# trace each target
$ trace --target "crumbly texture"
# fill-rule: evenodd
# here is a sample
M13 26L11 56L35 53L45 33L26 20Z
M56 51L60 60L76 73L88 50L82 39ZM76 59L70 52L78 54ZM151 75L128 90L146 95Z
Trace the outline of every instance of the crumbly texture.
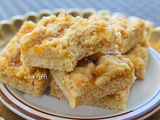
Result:
M68 101L67 98L59 87L56 83L54 79L52 78L54 77L51 77L50 88L50 95L54 96L54 97L58 98L62 101Z
M131 87L131 85L128 86L128 87L123 90L120 91L112 95L108 95L98 100L93 100L88 103L89 104L95 106L102 107L115 110L119 111L122 110L126 110L127 106L128 99Z
M115 110L119 111L120 110L125 110L127 106L127 103L130 91L131 85L129 86L125 89L118 92L114 94L105 96L105 97L98 99L94 100L96 99L93 99L87 103L87 104L95 106L102 107ZM51 85L50 95L54 96L54 97L58 98L62 101L66 101L64 102L68 101L66 97L62 91L59 87L54 80L54 79L51 78L51 82L50 87Z
M98 60L93 60L92 62L89 58L85 58L78 62L78 63L75 69L71 72L58 71L54 70L50 70L51 74L52 74L53 78L68 99L70 104L72 108L82 104L88 103L88 101L92 101L94 99L99 99L107 95L114 94L119 91L125 89L125 88L133 83L135 79L134 73L134 69L133 65L130 60L131 59L125 58L118 53L118 51L110 51L109 50L108 55L101 56L96 59Z
M148 63L149 57L149 43L147 39L145 37L142 41L129 51L124 55L125 57L130 58L132 62L134 65L135 71L135 75L137 78L137 79L141 80L145 79L145 76Z
M135 75L137 79L141 80L145 79L145 76L148 63L149 59L149 45L148 36L144 36L144 37L140 43L136 43L138 44L126 53L122 55L125 56L123 57L130 58L134 66L135 71ZM89 56L90 59L95 60L96 60L97 57L101 56L106 54L106 52L100 52L91 56Z
M4 83L25 93L31 94L32 95L36 97L38 97L42 95L48 85L50 81L49 76L48 78L49 70L43 69L44 68L39 68L31 67L27 65L21 61L21 55L19 41L22 36L30 32L36 28L36 24L35 24L32 22L25 22L22 26L20 30L13 39L11 39L6 48L7 49L4 49L0 55L0 82L3 83Z
M115 32L115 29L106 22L104 20L100 21L90 20L84 19L80 17L75 17L75 18L65 13L61 13L58 17L52 15L48 17L44 17L38 24L36 28L30 33L25 35L20 42L22 55L22 61L32 66L46 68L58 70L65 71L69 72L73 70L77 64L77 62L83 58L98 52L101 51L112 50L117 46L115 41L119 41L121 35L119 32Z
M123 54L125 53L132 48L143 39L144 33L145 24L144 20L134 17L127 18L122 14L117 13L110 15L109 13L105 13L101 11L102 12L96 13L94 14L89 17L89 19L93 19L98 21L100 20L104 20L108 22L113 26L115 27L116 31L121 33L122 35L122 39L119 41L118 46L119 51Z

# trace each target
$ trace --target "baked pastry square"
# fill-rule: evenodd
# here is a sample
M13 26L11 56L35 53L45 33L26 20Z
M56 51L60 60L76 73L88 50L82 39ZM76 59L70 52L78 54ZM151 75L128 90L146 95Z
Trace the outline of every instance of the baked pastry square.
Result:
M88 102L93 100L94 99L99 99L107 95L115 94L117 92L121 90L124 90L125 88L133 83L135 79L133 63L132 65L131 60L120 55L118 51L114 50L115 51L109 51L104 55L99 57L95 60L91 61L91 59L85 58L78 62L77 66L76 67L72 72L58 71L53 69L51 70L50 71L53 77L53 78L59 87L63 92L69 101L70 104L72 108L82 104L88 103Z
M105 96L106 97L101 98L97 100L93 99L87 103L87 104L95 106L102 107L115 110L119 111L120 110L125 110L127 106L128 99L130 91L131 85L129 86L123 90L120 91L114 94ZM62 91L53 79L51 79L51 85L50 83L51 88L50 91L50 95L54 96L54 97L58 98L62 101L68 101L66 97Z
M71 72L77 64L77 62L83 58L96 53L100 51L113 50L116 46L116 41L119 41L120 37L121 36L119 32L115 32L114 28L111 26L106 22L104 20L100 21L90 20L84 19L80 17L75 17L75 18L65 13L61 13L58 17L52 15L48 17L44 17L38 24L36 28L30 33L25 35L20 42L22 55L22 61L32 66L46 68L64 71Z
M6 48L7 49L4 49L0 55L0 82L8 85L25 93L27 93L37 97L41 96L45 90L48 85L50 81L49 76L48 78L49 71L45 69L41 68L30 67L21 61L21 57L20 46L19 41L20 43L20 38L24 35L30 32L36 28L36 24L35 24L32 22L25 22L22 26L20 30L13 39L11 39Z
M141 80L145 79L145 76L148 63L149 57L149 43L147 39L145 38L133 48L124 55L125 57L130 58L132 62L134 65L135 71L135 75L137 78L137 79Z
M119 41L118 46L119 47L118 50L123 54L125 53L132 48L143 39L144 33L145 24L144 20L140 19L141 18L132 17L126 18L123 14L117 13L115 13L111 15L109 13L105 13L101 11L102 12L96 13L94 14L89 17L89 19L93 19L98 21L100 20L104 20L108 22L113 26L115 27L116 31L121 33L122 35L122 39Z

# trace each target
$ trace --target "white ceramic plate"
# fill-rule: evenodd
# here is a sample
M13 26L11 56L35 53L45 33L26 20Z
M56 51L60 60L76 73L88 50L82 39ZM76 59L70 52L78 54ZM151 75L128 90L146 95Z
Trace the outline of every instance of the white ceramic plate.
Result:
M63 102L60 101L60 100L49 95L49 88L48 88L43 96L39 98L33 97L31 95L25 94L9 87L3 84L0 84L0 96L1 94L0 100L10 109L14 112L27 119L57 119L55 120L64 119L117 119L136 119L140 118L143 119L149 116L155 112L159 109L160 109L160 56L158 52L152 48L150 48L150 59L146 75L146 79L144 80L136 80L131 90L130 96L128 101L127 110L123 111L116 111L103 108L86 105L84 105L74 108L75 109L70 108L69 103Z

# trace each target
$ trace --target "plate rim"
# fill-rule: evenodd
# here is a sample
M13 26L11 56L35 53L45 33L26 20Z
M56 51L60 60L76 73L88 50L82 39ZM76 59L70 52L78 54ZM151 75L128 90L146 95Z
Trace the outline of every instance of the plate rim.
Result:
M0 99L5 105L6 106L11 110L17 114L24 118L37 119L48 119L41 116L40 116L36 114L30 112L24 109L23 110L23 106L19 106L15 103L10 100L3 91L0 85ZM135 111L141 108L142 108L152 101L156 96L160 94L160 87L158 91L158 92L154 93L156 94L146 102L143 104L137 107L132 110L131 110L121 113L114 115L103 117L105 116L91 118L87 118L79 117L81 118L73 117L69 117L61 115L50 114L50 113L47 115L52 115L52 117L64 119L95 119L104 119L117 118L117 117L125 115ZM137 119L144 118L148 117L160 109L160 99L158 99L155 103L145 110L142 110L135 115L128 116L128 117L124 119ZM28 105L24 102L19 99L15 96L11 92L7 87L7 86L3 84L8 91L14 98L18 99L18 101L23 103L23 104L28 106L35 110L37 110L43 113L48 113L41 110L40 110L29 105ZM150 46L150 51L156 58L160 63L160 55L157 51L157 50L151 47ZM23 111L20 111L21 110Z

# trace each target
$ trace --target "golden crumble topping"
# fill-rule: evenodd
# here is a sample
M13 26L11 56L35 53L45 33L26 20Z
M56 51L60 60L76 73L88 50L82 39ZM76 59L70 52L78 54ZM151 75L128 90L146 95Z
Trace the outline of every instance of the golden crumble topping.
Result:
M133 63L132 65L130 59L122 57L119 52L115 50L111 51L108 51L106 54L99 57L95 59L95 57L91 56L87 58L83 58L83 59L79 61L76 67L73 71L69 72L66 72L54 70L50 70L51 74L52 74L53 78L68 99L72 108L79 105L84 104L93 99L98 99L103 97L107 95L114 94L119 91L124 89L129 85L133 84L134 80L135 80Z
M122 35L122 39L119 40L119 42L117 42L119 49L120 52L124 54L125 53L132 48L143 39L144 33L145 24L144 20L143 20L139 18L134 17L126 18L123 14L117 13L110 15L109 13L105 13L101 11L102 12L96 13L94 14L89 17L89 19L93 19L97 21L102 20L104 20L108 22L113 26L114 26L114 27L116 31L121 33Z
M22 26L20 30L16 35L15 37L11 39L6 48L7 49L4 49L0 55L1 56L0 59L0 82L4 83L23 92L28 93L32 95L37 97L41 96L44 91L48 85L49 83L48 70L41 68L37 68L30 66L29 66L21 61L21 57L20 44L19 45L20 40L25 34L29 33L35 29L36 28L36 24L32 22L25 22Z
M118 32L116 33L113 27L103 20L101 21L90 20L84 19L80 17L75 17L75 18L65 13L63 15L62 13L57 17L52 15L48 17L45 17L38 23L36 28L29 34L27 34L23 37L21 42L22 60L29 65L35 66L36 67L40 67L65 71L72 71L76 65L79 60L83 58L98 52L99 51L111 50L115 48L116 48L116 42L114 42L121 38L119 37L121 36Z

